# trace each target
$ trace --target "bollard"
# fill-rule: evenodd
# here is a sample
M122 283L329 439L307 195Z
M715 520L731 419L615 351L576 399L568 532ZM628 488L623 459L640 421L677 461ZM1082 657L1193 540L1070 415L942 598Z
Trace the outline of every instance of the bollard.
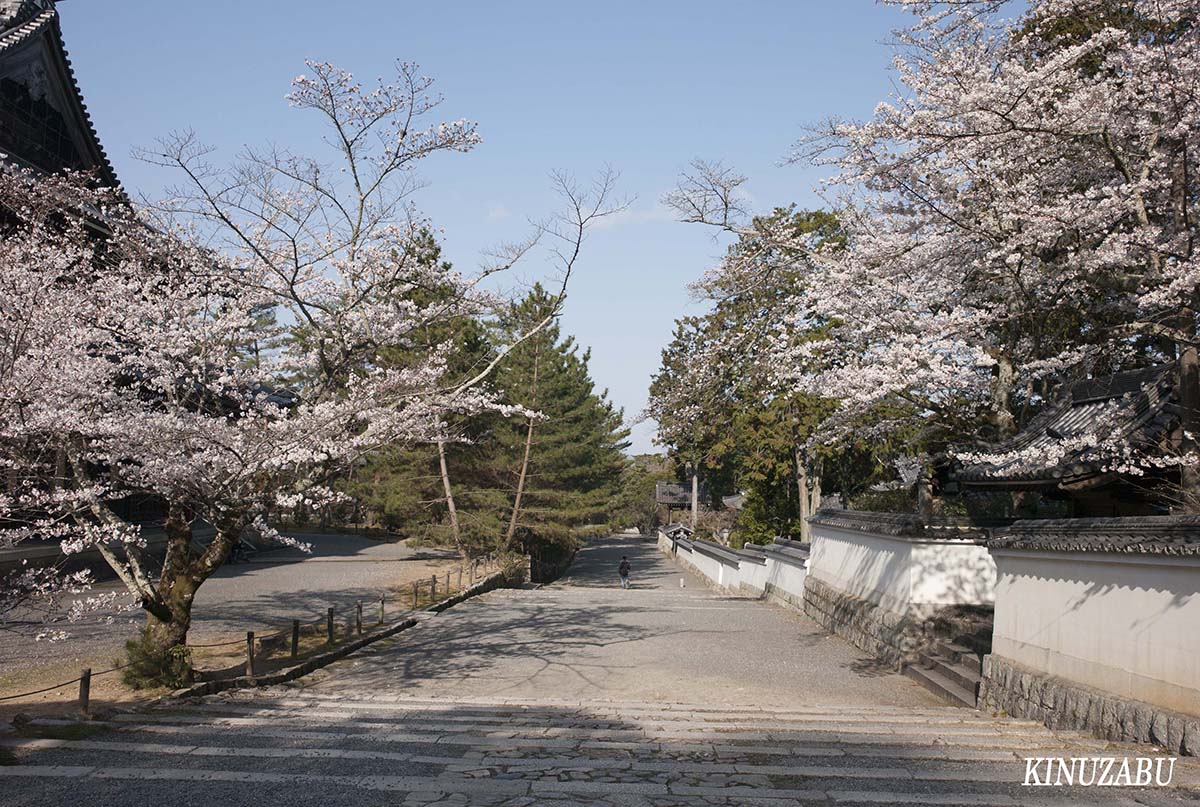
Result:
M419 591L419 581L414 581L412 587L412 607L414 610L418 607Z
M357 602L356 611L356 620L355 625L357 634L362 635L362 620L363 606L361 600Z
M291 656L293 659L298 657L298 649L300 629L300 620L294 619L292 623L291 646Z
M437 596L437 578L436 574L431 576L431 581L430 579L431 587L431 602L436 602Z
M79 705L81 713L85 716L89 714L91 668L84 668L81 673L79 684Z
M329 606L327 613L327 643L333 644L334 640L334 608Z
M379 602L379 620L380 624L384 623L385 619L385 598L381 596Z
M246 633L246 653L245 672L247 676L253 676L255 673L255 659L254 648L255 634L252 630Z

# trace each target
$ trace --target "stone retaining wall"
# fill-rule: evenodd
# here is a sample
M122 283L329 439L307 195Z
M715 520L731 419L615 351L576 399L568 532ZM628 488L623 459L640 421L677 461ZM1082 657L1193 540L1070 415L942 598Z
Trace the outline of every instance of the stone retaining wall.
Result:
M1151 704L1126 698L1032 670L999 656L989 655L984 657L983 678L979 699L980 708L1038 721L1053 729L1085 730L1112 741L1154 743L1172 754L1200 755L1200 718L1166 710Z
M865 600L839 591L822 581L810 576L806 581L803 597L803 612L821 625L867 653L888 663L898 665L903 661L912 660L924 645L924 636L921 623Z

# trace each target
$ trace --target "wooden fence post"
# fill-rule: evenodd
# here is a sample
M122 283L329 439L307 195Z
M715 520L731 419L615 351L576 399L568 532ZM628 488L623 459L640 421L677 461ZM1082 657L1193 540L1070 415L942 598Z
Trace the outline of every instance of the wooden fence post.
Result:
M254 650L255 634L253 631L248 631L246 635L246 656L245 671L247 676L251 676L255 675L255 654Z
M291 656L293 659L298 657L298 650L300 627L300 623L298 619L294 619L292 623L291 644Z
M412 607L415 611L418 605L419 593L419 581L414 581L412 585Z
M85 716L89 714L90 692L91 668L84 668L82 671L79 684L79 705L81 713Z
M431 602L436 602L437 596L437 575L435 574L431 576Z
M457 578L458 588L461 590L463 586L463 568L461 562L459 563L458 570Z
M333 644L334 640L334 607L329 607L327 611L327 643Z
M356 608L356 633L360 636L362 633L362 616L363 608L362 601L358 600Z

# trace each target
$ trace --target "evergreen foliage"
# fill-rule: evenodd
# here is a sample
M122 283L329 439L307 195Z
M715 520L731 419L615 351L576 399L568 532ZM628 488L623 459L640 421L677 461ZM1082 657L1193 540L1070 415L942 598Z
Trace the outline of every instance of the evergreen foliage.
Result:
M571 544L573 527L606 522L620 491L621 475L628 462L623 451L628 445L628 430L622 426L622 415L593 384L588 369L590 350L581 353L571 337L563 338L555 322L514 349L501 366L496 380L504 402L536 411L536 416L508 419L497 424L495 438L508 470L514 499L521 498L509 519L508 540L529 545ZM553 310L554 298L539 284L522 300L508 308L496 328L500 339L511 340L524 333Z

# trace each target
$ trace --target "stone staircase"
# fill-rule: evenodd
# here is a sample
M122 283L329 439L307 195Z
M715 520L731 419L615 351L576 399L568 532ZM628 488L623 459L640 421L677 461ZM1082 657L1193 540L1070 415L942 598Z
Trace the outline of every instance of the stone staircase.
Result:
M915 662L904 663L902 673L952 705L972 708L976 708L982 679L982 662L985 655L991 652L992 616L990 609L971 609L964 612L944 615L927 621L924 628L930 643L919 653Z
M26 730L46 738L8 737L0 741L14 757L0 767L0 803L31 807L68 804L286 805L290 807L352 805L668 805L998 805L1178 805L1194 794L1184 789L1024 788L1025 757L1137 754L1073 733L1052 732L1030 721L993 719L952 707L812 706L771 707L596 700L409 697L401 695L321 696L283 687L267 691L217 696L95 722L96 733L46 721ZM1175 784L1196 783L1195 768L1175 767Z
M982 660L983 654L972 648L954 641L936 641L920 654L916 663L908 663L903 666L903 674L953 705L975 709L982 679Z

